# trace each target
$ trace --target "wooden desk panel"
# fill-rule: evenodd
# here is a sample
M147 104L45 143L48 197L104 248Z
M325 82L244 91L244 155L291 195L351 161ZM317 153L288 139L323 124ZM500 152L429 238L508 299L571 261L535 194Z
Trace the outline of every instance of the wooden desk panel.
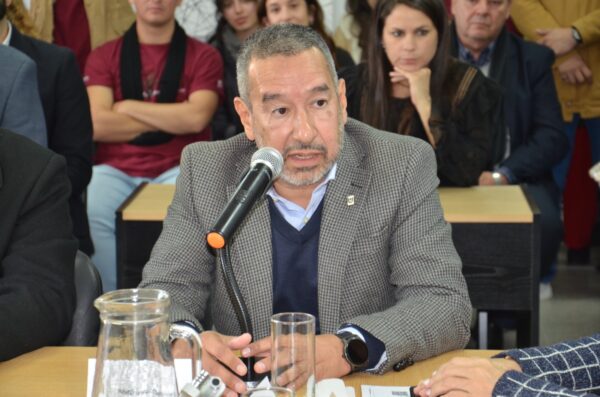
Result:
M95 357L96 349L92 347L46 347L18 357L12 360L0 364L0 395L4 397L28 397L33 396L56 397L85 397L87 376L87 359ZM361 397L360 384L379 385L394 385L403 386L414 385L419 381L427 377L442 364L454 357L491 357L497 351L475 350L463 350L448 353L420 362L400 372L390 372L382 376L362 374L354 374L343 379L347 386L354 386L357 396Z
M465 188L442 188L438 190L446 221L450 223L533 223L533 215L526 198L520 186L480 186Z

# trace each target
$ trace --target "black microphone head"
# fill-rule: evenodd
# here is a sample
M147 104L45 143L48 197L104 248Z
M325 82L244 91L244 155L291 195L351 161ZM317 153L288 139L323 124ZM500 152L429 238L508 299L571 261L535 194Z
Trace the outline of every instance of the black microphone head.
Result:
M251 168L258 164L263 164L267 166L271 171L272 175L272 180L278 177L282 171L283 167L283 158L281 154L275 149L270 147L263 147L256 151L253 155L251 159Z

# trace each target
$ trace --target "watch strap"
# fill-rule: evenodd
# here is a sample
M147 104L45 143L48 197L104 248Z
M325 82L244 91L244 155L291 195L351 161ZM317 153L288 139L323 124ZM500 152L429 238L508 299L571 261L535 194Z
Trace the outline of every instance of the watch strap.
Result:
M583 40L582 41L582 37L578 29L574 26L572 26L571 29L572 36L574 40L575 40L577 44L582 44Z

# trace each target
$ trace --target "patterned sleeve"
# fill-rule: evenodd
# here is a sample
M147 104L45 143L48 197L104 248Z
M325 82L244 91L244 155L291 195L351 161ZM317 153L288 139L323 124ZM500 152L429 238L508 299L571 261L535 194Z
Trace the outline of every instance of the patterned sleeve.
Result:
M600 391L600 333L592 336L569 342L560 343L552 346L508 351L506 354L518 362L524 372L508 371L496 384L493 395L509 395L517 397L540 396L593 396Z

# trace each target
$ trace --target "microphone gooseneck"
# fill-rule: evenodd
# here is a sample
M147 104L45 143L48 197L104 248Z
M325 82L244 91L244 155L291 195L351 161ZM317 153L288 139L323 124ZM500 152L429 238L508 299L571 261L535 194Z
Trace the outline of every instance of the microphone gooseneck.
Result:
M243 220L255 203L261 198L281 172L283 168L283 159L280 153L272 148L267 147L257 150L252 157L250 168L242 180L212 229L208 232L206 238L208 243L215 251L222 271L226 289L238 321L242 333L248 333L254 337L250 315L236 280L234 272L229 259L229 241ZM258 383L254 369L254 358L250 357L247 361L246 383L253 388Z

